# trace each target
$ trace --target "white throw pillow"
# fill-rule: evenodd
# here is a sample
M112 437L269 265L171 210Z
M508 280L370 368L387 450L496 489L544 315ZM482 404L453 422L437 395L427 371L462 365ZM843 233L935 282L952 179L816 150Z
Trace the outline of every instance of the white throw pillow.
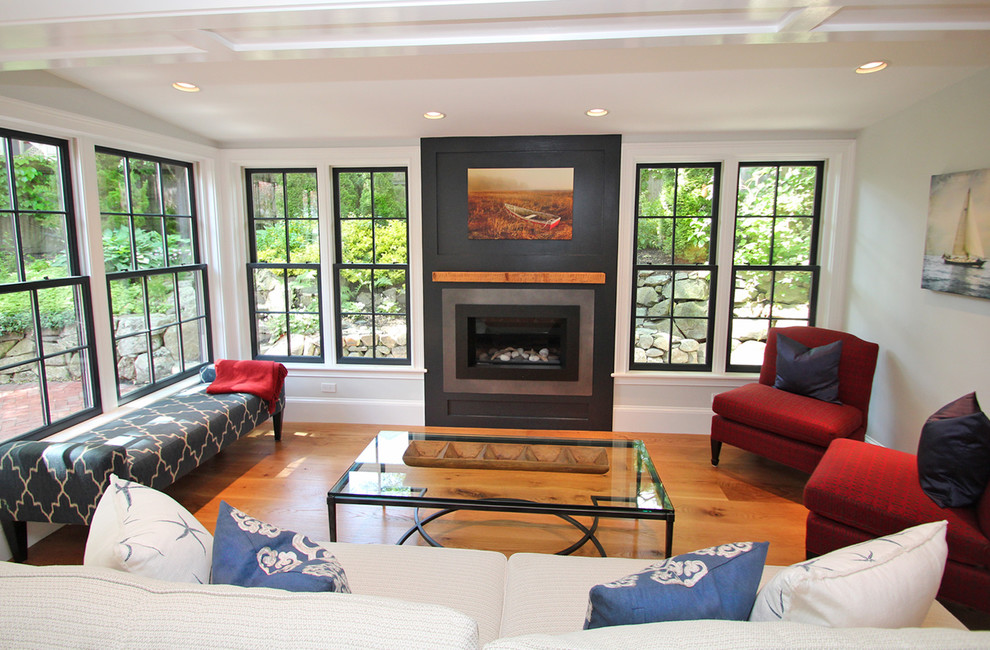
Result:
M946 533L947 521L941 521L916 526L897 533L840 549L784 569L765 585L758 596L749 621L790 621L834 627L867 627L896 628L920 626L938 591L947 557Z
M106 567L168 581L208 584L211 570L213 537L189 512L171 497L151 488L111 475L109 486L99 502L91 523L84 556L84 565Z

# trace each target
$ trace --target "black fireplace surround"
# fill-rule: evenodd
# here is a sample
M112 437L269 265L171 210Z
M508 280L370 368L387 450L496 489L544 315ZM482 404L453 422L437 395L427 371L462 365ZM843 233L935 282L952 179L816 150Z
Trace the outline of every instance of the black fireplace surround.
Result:
M615 317L615 274L617 249L620 136L541 136L537 137L431 138L422 139L426 425L437 426L611 430ZM470 239L467 222L467 172L468 168L570 167L574 170L572 236L566 240ZM486 273L479 282L471 272Z

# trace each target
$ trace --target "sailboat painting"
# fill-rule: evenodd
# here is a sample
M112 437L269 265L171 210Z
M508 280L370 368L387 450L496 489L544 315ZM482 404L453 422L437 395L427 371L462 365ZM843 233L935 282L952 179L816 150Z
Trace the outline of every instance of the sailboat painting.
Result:
M984 242L990 243L990 169L985 169L932 176L925 255L922 280L922 288L990 299L990 266L986 266L987 259Z

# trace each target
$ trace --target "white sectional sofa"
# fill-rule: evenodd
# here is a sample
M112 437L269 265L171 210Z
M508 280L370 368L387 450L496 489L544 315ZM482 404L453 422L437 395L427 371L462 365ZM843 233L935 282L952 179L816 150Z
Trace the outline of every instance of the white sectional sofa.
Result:
M353 594L285 592L274 589L164 582L109 569L77 566L36 567L0 562L0 644L7 647L194 648L479 648L491 650L554 648L868 648L989 648L990 632L969 632L939 603L933 603L922 628L892 630L869 628L841 629L794 623L761 623L718 621L683 621L582 630L590 587L644 569L650 559L568 557L522 553L507 557L491 551L337 543L321 543L340 560ZM767 566L764 581L778 569Z

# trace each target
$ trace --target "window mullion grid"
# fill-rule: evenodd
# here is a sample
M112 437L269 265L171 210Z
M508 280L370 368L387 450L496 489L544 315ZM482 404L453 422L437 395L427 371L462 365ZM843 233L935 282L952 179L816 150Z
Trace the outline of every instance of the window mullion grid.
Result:
M12 224L14 239L15 254L17 263L18 282L27 282L26 270L24 265L23 242L20 225L21 216L19 207L16 178L13 145L13 138L5 137L4 140L9 168L8 173L8 184L10 193Z
M39 389L43 415L43 426L51 425L51 412L47 382L47 376L44 351L44 340L42 328L40 304L37 288L31 288L29 292L32 306L32 313L36 334L36 343Z

